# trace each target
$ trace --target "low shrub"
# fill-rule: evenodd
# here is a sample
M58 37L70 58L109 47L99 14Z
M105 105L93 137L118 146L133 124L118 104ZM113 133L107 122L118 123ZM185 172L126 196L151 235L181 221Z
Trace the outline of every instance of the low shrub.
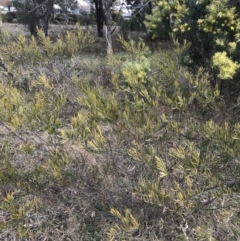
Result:
M129 19L122 19L121 24L123 26L121 27L130 31L140 31L141 29L141 25L138 18L134 16L132 17L128 20Z
M51 21L54 22L54 21L58 23L63 24L65 22L65 18L62 14L58 14L54 17L53 17Z
M17 22L17 16L15 12L8 12L2 15L2 21L5 22L10 23Z
M234 98L238 97L240 92L239 75L239 56L240 50L239 46L240 36L240 32L239 5L237 1L223 1L219 0L207 1L191 1L183 0L180 4L178 1L158 0L151 13L146 15L145 24L148 30L154 34L153 36L156 37L171 33L175 35L182 44L186 41L190 42L191 46L185 54L184 63L193 70L202 67L206 68L212 75L211 82L212 86L218 85L221 86L221 92L227 94L229 98ZM170 29L170 15L172 15L172 20ZM228 82L228 85L223 81Z
M240 103L229 102L221 95L218 85L212 87L209 82L210 75L201 67L195 75L180 65L183 53L189 48L189 44L181 45L175 40L175 49L171 51L151 52L143 42L119 40L126 52L108 56L105 62L101 56L94 56L93 60L87 62L83 57L82 50L93 42L94 38L78 26L76 31L72 31L53 42L40 31L37 38L26 39L22 34L11 42L8 32L0 31L0 50L5 58L1 65L0 102L1 134L0 157L0 206L1 212L0 239L65 240L191 240L195 241L206 240L233 241L240 238L239 226L240 220L239 214L240 132ZM84 69L84 61L89 70L98 72L96 78L89 78ZM94 64L97 58L101 59L101 63Z
M81 15L76 16L78 17L79 24L80 23L82 25L87 27L96 24L96 18L94 13L93 12L89 14L90 13L82 12Z
M80 19L79 15L71 14L69 16L69 20L68 18L69 23L76 25L74 24L79 23L79 17Z

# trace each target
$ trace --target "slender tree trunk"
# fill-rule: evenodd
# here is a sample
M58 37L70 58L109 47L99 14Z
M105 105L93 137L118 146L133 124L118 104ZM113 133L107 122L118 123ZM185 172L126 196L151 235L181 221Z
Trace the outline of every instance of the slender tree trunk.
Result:
M152 1L149 1L148 6L149 10L149 14L152 14Z
M2 13L0 8L0 27L2 27Z
M104 0L94 0L96 11L97 25L97 29L98 37L102 37L104 36L103 34L104 18L104 14L103 3L102 1Z
M106 36L107 50L107 54L111 54L113 52L112 43L112 19L110 7L111 7L109 1L107 0L105 0L105 7L106 23L106 34L105 38Z

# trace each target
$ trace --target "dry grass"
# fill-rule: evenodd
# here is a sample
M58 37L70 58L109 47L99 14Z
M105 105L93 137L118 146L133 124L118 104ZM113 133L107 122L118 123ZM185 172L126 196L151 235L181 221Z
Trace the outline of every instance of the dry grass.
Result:
M143 32L129 32L128 37L129 35L129 39L133 39L137 40L142 39L149 46L152 51L167 50L171 50L173 46L171 41L161 41L153 40L149 39L145 33ZM30 32L27 25L10 23L3 23L1 27L6 29L10 32L13 37L15 37L20 34L24 34L26 36L30 36ZM92 35L96 37L97 39L94 46L91 46L91 51L94 53L102 52L106 55L105 50L106 43L104 38L97 38L97 31L96 26L92 26L88 28L88 31L90 31ZM49 27L49 36L53 38L54 38L59 34L63 34L67 31L71 31L75 29L75 25L62 25L50 24ZM119 27L114 31L113 38L113 43L114 51L117 52L121 51L122 49L121 45L115 40L118 38L118 34L121 34L121 29L120 31ZM85 26L81 27L87 30Z
M28 26L23 24L13 23L3 23L2 26L2 28L4 28L8 30L13 36L18 36L16 35L23 34L29 36L30 36L30 31L28 30ZM49 33L50 35L54 35L59 33L63 33L67 31L68 30L72 30L76 27L73 25L54 25L50 24L49 27Z

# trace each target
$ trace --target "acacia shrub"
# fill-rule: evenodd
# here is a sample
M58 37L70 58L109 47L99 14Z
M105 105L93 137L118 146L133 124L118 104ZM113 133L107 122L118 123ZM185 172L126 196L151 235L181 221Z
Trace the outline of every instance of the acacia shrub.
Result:
M4 134L1 138L1 158L0 185L1 198L0 239L35 240L49 239L56 240L61 240L63 236L75 240L80 240L89 236L96 241L98 235L93 232L87 223L91 221L91 217L82 212L89 204L90 199L81 203L79 199L85 188L92 189L85 180L86 170L91 166L85 164L89 158L76 148L69 147L70 149L63 147L57 133L59 128L68 125L67 116L72 114L76 107L71 97L74 92L74 88L71 84L71 76L76 74L79 64L75 63L73 56L79 53L93 42L94 38L87 32L82 31L79 25L75 31L69 32L58 38L54 43L49 37L45 37L42 31L38 31L38 38L28 38L22 35L12 39L7 31L2 28L0 34L1 70L0 74L1 78L0 91L1 120L0 127ZM62 225L67 229L59 233ZM75 197L76 188L80 196ZM75 200L73 206L68 200ZM66 91L72 88L70 93ZM71 183L77 183L75 187Z
M240 221L237 215L239 192L233 187L239 182L239 166L235 161L239 156L238 142L239 128L238 119L231 123L214 121L222 105L219 87L210 88L209 75L201 68L195 76L180 68L181 55L187 49L188 45L178 46L174 53L164 52L152 54L144 43L125 42L122 38L121 41L128 54L127 56L109 56L109 64L112 68L112 76L110 92L98 85L89 87L83 84L79 84L83 95L78 100L85 109L72 118L70 129L61 129L61 136L66 141L83 139L87 149L99 155L106 160L102 182L103 187L108 183L109 192L112 193L109 205L112 213L120 220L110 227L105 239L112 240L137 240L136 236L140 235L143 240L187 240L227 240L233 240L239 234L234 223Z
M3 31L0 36L0 48L3 55L5 68L2 72L2 82L0 86L0 107L1 128L4 134L4 140L0 149L1 160L0 180L2 217L0 227L5 235L16 235L18 239L53 240L233 240L239 237L239 188L239 114L229 121L223 115L231 110L225 107L218 85L210 88L209 75L204 69L199 69L195 76L180 65L182 54L189 48L188 44L181 45L175 40L176 47L174 51L151 52L143 42L126 41L119 39L126 52L108 56L105 68L111 71L111 76L107 82L85 77L80 61L76 57L83 48L92 43L93 38L78 27L77 32L69 33L53 42L40 31L38 41L34 38L29 39L20 36L10 43L8 34ZM28 78L28 88L23 88L16 84L23 76ZM239 112L239 104L234 103L231 107L235 114Z
M239 70L239 43L239 16L237 10L238 6L236 1L221 1L217 0L211 1L175 1L161 0L156 2L156 4L151 15L147 15L145 23L147 28L158 36L157 27L161 22L168 21L171 13L173 13L175 18L172 27L170 31L166 29L169 33L172 31L182 44L186 39L191 45L184 58L184 63L193 68L201 66L207 69L212 75L212 85L215 85L217 81L223 83L221 90L226 92L229 96L233 95L233 89L237 92L239 92L238 74ZM228 84L224 84L223 80L233 80Z
M15 19L16 21L17 19L17 17L15 12L8 12L2 15L2 21L4 22L13 23Z

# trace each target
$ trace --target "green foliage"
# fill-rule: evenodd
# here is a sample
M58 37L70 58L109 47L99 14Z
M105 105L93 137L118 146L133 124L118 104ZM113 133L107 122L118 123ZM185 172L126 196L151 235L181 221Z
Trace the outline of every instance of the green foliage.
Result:
M157 29L157 26L165 21L169 22L170 13L174 14L174 19L171 30L165 26L165 31L169 32L174 32L178 40L182 43L186 40L191 43L191 46L187 52L184 60L185 64L193 67L202 66L209 69L209 72L213 72L214 76L214 80L212 80L213 85L219 80L228 80L233 79L232 88L239 90L238 82L239 62L238 64L239 54L239 48L238 44L239 40L239 17L236 10L237 6L234 1L222 1L218 0L210 1L168 1L162 0L156 2L152 15L147 15L145 23L147 28L157 36L160 35Z
M3 222L0 223L0 227L1 229L5 228L9 225L13 226L17 226L17 232L20 238L30 237L30 239L33 235L30 229L29 225L25 224L24 221L24 216L28 214L29 212L33 210L39 205L37 200L27 200L26 203L21 203L21 207L19 204L19 201L16 200L16 196L18 196L14 193L8 193L6 197L2 200L1 201L0 209L5 212L9 214L9 219L8 224L7 224Z
M213 57L213 66L215 66L219 68L219 72L218 77L222 79L232 79L236 72L238 68L238 64L227 57L227 53L225 51L223 52L217 52Z
M121 22L122 28L127 30L134 31L140 31L141 29L140 23L138 18L134 16L130 18L130 20L123 19Z
M128 239L128 238L131 234L133 232L139 229L139 225L137 221L134 217L129 209L126 209L125 211L125 215L123 215L117 210L113 208L111 210L111 213L117 217L121 220L122 224L121 226L116 225L116 227L115 228L111 228L108 235L109 240L115 240L117 235L121 232L121 231L125 233L125 234L118 237L116 238L123 239Z
M116 22L118 21L119 13L116 11L111 11L111 16L113 21Z
M64 24L65 20L65 17L63 15L59 14L58 13L55 17L54 15L54 18L50 20L53 21L54 24Z
M122 61L115 56L109 57L109 65L113 66L112 79L113 89L108 93L98 86L94 88L83 90L85 97L80 99L80 103L86 107L84 121L86 126L86 118L98 124L98 137L94 134L96 130L91 130L94 149L103 155L109 156L108 145L112 146L110 136L116 136L118 143L125 143L122 147L126 149L128 158L134 159L135 167L139 164L145 168L135 172L136 179L130 183L133 187L133 196L139 206L132 209L136 216L123 216L113 208L113 212L119 219L123 226L114 226L109 230L110 240L130 238L133 231L131 227L133 222L139 223L135 220L144 218L138 211L146 206L146 214L149 207L161 213L162 231L165 235L157 237L166 239L171 236L175 239L180 238L177 221L182 227L180 233L187 238L192 240L215 239L221 238L214 234L214 227L210 227L205 233L201 233L199 227L209 226L211 215L207 210L211 210L219 217L218 212L223 208L221 203L224 199L230 206L235 202L232 198L230 171L237 177L239 172L237 164L230 164L230 157L226 156L226 150L232 153L232 160L238 159L239 151L237 147L240 143L234 138L234 144L230 140L234 135L234 128L222 127L210 121L197 121L202 116L197 114L206 112L211 116L218 107L218 101L220 94L217 85L214 89L209 86L209 75L201 68L195 77L187 71L179 72L179 63L181 55L187 48L187 44L182 47L178 46L173 54L167 52L158 54L151 54L148 48L142 43L126 42L121 39L123 45L129 53L128 58ZM82 124L77 124L72 132L82 134ZM104 130L106 125L111 125L111 132ZM156 218L155 223L159 222L159 216L151 218L151 222ZM190 218L193 214L199 217L194 221ZM200 135L196 140L193 136L196 132ZM196 118L197 124L187 119ZM134 225L134 230L141 229L139 225ZM213 133L218 134L209 136L211 132L208 128L212 128ZM61 138L65 139L67 135L63 134ZM219 222L224 222L224 215ZM87 143L89 137L85 136ZM213 136L218 142L213 141ZM106 139L110 140L107 145ZM115 148L119 149L119 145Z
M2 15L2 21L5 22L9 23L13 23L15 19L16 21L17 17L15 12L14 12L8 12Z

